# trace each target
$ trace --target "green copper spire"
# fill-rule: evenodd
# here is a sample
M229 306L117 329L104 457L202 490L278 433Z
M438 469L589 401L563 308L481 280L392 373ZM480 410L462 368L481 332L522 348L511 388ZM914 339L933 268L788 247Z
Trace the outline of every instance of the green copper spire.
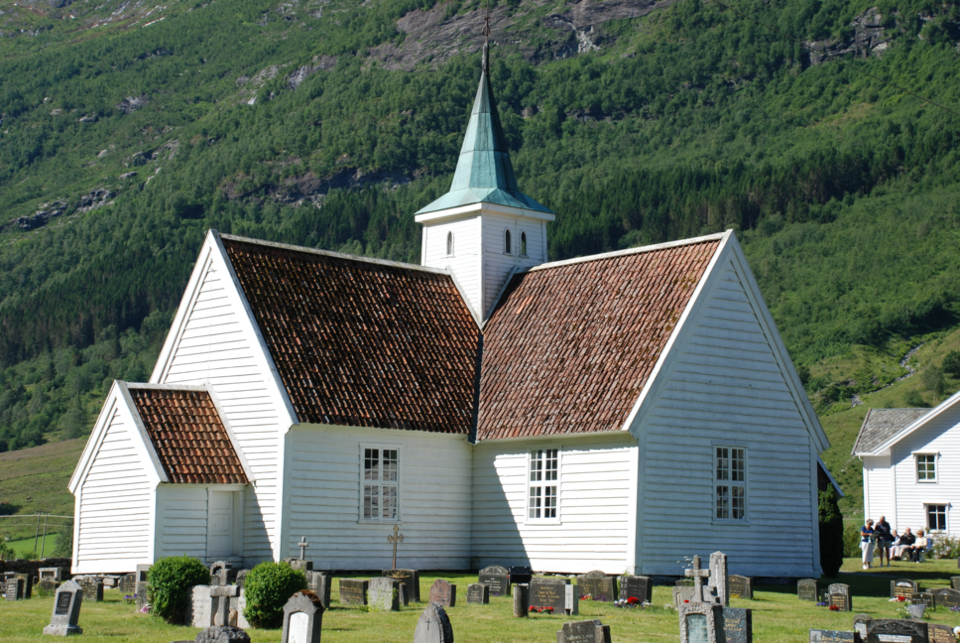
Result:
M480 82L462 146L455 174L449 192L417 212L421 214L483 202L487 202L548 213L552 211L520 191L515 177L494 99L489 77L488 46L485 42L483 50L483 64Z

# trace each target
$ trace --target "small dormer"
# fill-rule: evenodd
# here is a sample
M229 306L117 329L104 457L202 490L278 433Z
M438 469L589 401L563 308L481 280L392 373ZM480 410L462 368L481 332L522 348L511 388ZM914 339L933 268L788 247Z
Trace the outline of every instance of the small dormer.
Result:
M547 242L546 223L555 219L552 211L520 191L511 163L489 78L488 49L485 43L481 78L452 183L449 192L416 213L415 221L423 224L421 265L450 269L478 317L485 318L513 269L533 267L547 261Z

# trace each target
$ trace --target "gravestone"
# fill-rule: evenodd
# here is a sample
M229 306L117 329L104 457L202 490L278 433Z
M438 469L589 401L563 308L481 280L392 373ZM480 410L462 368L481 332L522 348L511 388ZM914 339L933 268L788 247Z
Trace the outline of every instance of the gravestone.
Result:
M513 613L514 617L527 617L529 609L529 585L525 584L517 584L512 586L513 602Z
M819 589L817 581L814 579L802 579L797 582L798 599L801 600L816 602L819 600Z
M742 599L753 600L752 578L739 575L730 575L728 578L728 588L729 596L738 597Z
M232 563L225 561L217 561L210 566L211 586L216 585L229 585L235 577L235 575L231 573L233 568Z
M73 581L68 581L60 586L55 596L52 615L50 624L43 629L43 633L47 635L64 636L82 633L82 629L77 625L83 597L83 591L79 584Z
M116 588L119 583L119 577L117 576L108 575L103 577L104 587L108 589Z
M51 580L57 583L62 582L62 569L59 567L45 567L38 569L39 580Z
M369 584L368 580L339 578L340 602L341 605L367 605L368 601L368 590Z
M932 594L928 592L921 593L916 593L911 595L910 599L913 604L923 604L928 608L933 609L935 605L934 599Z
M24 583L23 598L27 599L31 599L33 591L34 579L33 575L28 573L15 573L15 577L23 579Z
M330 601L332 576L327 572L311 571L307 571L306 574L308 585L308 589L319 597L325 609L329 609ZM245 581L245 570L242 570L237 577L237 582L238 586L242 586L240 581Z
M939 608L944 607L948 608L955 607L960 608L960 591L952 588L938 588L929 592L933 595L934 603L934 607Z
M152 565L146 564L138 564L136 567L136 585L135 592L139 595L141 586L146 585L149 580L149 572Z
M809 643L862 643L862 639L857 632L831 630L809 629Z
M195 639L195 643L250 643L250 637L242 628L235 626L211 626L200 632Z
M442 606L435 604L429 604L419 618L414 635L414 643L454 643L453 630L449 619Z
M693 602L694 598L694 587L690 586L675 586L672 588L673 594L673 604L675 609L679 609L680 605L687 603Z
M245 569L238 570L234 581L237 586L241 588L245 587L246 578L250 570ZM307 576L309 583L309 573Z
M5 581L5 599L8 601L12 601L23 600L25 597L25 581L21 578L13 577Z
M120 578L119 587L122 594L132 596L136 594L137 579L137 575L134 573L124 575Z
M729 593L728 576L727 555L719 551L710 555L709 567L710 573L708 584L709 589L723 607L729 606Z
M136 593L136 600L138 608L142 610L148 603L148 597L149 599L148 590L149 586L148 583L143 583L138 586Z
M831 606L836 606L838 611L852 611L852 597L849 585L838 583L834 583L828 586L827 593L827 603Z
M368 605L371 610L384 612L395 611L399 611L400 607L400 582L392 578L386 577L369 579L368 592Z
M929 643L956 643L956 638L951 627L941 624L928 623L928 627Z
M527 566L513 566L509 568L509 584L516 584L521 583L528 584L532 581L533 575L533 569Z
M75 580L80 584L84 594L84 600L91 602L103 602L103 584L101 580L94 576L85 576Z
M569 585L565 585L565 605L564 612L568 615L579 615L579 604L581 595L578 585Z
M866 630L867 624L874 618L866 614L859 614L854 617L853 623L854 631L857 632L862 639L866 639Z
M619 600L626 600L632 596L641 602L652 602L652 589L653 583L651 577L641 576L625 575L620 577L619 584Z
M598 620L588 620L586 621L576 621L563 623L561 630L557 632L557 643L611 643L610 629L609 625L604 625Z
M865 643L928 643L928 627L926 622L903 619L874 619L867 624L867 637Z
M752 643L752 609L738 608L732 608L728 607L722 609L723 621L723 626L725 635L726 643Z
M402 569L383 570L382 575L396 580L406 585L406 597L407 601L420 602L420 579L418 570Z
M283 609L282 643L320 643L321 637L321 630L324 607L319 597L312 592L305 590L296 593L288 600Z
M488 585L490 596L504 596L510 594L510 579L509 574L506 568L498 566L489 566L480 570L477 582Z
M680 632L681 643L725 643L725 634L723 624L723 607L718 603L692 602L681 605L679 610Z
M960 590L960 576L952 576L950 579L952 588Z
M185 620L184 624L200 628L207 628L213 625L214 614L212 610L213 606L213 602L210 595L211 586L207 585L196 585L191 590L191 596L190 607L185 615Z
M456 585L450 583L444 579L436 579L430 590L429 599L429 603L437 603L446 608L454 607L456 603Z
M617 599L615 582L614 578L607 575L601 571L592 571L578 576L577 583L580 589L580 596L590 595L592 600L604 602L612 602Z
M52 594L57 590L59 583L51 579L41 579L37 584L38 593L42 596L46 596Z
M890 598L902 597L908 599L915 593L919 592L918 584L914 581L910 579L898 579L890 581Z
M468 585L466 602L469 604L489 604L489 599L490 589L488 585L481 583L472 583Z
M210 610L213 615L213 626L229 626L230 599L239 596L239 588L235 585L219 585L210 587L210 592L211 606Z
M534 577L529 584L529 606L539 608L552 607L555 614L563 614L566 608L566 587L567 583L563 579L554 578Z
M924 602L920 602L913 604L907 605L906 610L910 617L914 619L922 619L926 610L927 606Z

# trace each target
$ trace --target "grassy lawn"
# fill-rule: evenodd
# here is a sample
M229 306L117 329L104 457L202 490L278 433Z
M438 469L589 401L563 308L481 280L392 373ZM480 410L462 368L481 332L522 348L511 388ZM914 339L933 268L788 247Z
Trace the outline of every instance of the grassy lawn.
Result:
M809 628L852 630L853 615L862 611L876 618L897 618L896 605L889 602L889 580L906 576L919 581L922 589L949 586L949 577L958 573L956 561L932 561L921 564L894 561L894 567L861 572L858 559L848 559L837 581L852 585L854 613L840 613L797 600L795 586L759 586L753 601L733 599L732 606L752 608L755 640L765 643L806 642ZM654 589L654 607L643 611L618 609L608 604L582 600L579 616L534 615L527 619L513 619L511 598L492 598L490 606L465 605L466 586L477 579L475 574L447 573L442 576L458 585L458 605L448 610L457 640L479 643L550 642L564 621L596 618L612 626L613 641L675 641L679 639L678 614L663 606L671 601L671 587L659 586ZM128 642L155 643L193 639L199 630L195 628L168 626L153 616L137 614L133 604L123 604L118 590L106 590L104 603L83 603L80 619L85 643ZM323 615L323 640L327 643L366 643L370 641L409 643L423 606L412 605L397 613L376 613L338 606L337 582L333 585L332 608ZM36 641L49 619L54 599L48 597L15 603L0 602L0 638L6 643ZM253 643L276 643L280 638L280 630L249 630ZM930 621L955 626L960 625L960 615L940 610L930 613ZM437 575L426 575L421 577L421 594L425 597Z

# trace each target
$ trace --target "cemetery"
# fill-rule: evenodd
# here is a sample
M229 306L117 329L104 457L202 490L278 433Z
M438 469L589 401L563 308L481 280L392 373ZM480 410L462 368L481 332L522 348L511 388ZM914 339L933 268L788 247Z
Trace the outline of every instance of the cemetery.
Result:
M106 579L87 577L59 581L55 594L36 592L25 599L25 579L12 577L4 582L20 600L0 600L0 640L16 643L69 635L85 643L128 641L136 643L167 643L217 639L222 623L234 641L257 643L358 643L370 641L429 643L449 641L451 636L462 643L537 642L592 643L678 641L685 643L800 643L909 641L913 643L954 643L953 630L960 622L957 561L930 560L919 569L905 565L899 570L862 572L856 559L848 559L837 578L803 579L784 584L770 584L732 574L721 580L729 561L717 555L688 560L684 578L672 581L633 576L603 576L595 572L569 576L528 574L529 570L495 566L472 572L445 572L393 569L381 573L313 570L310 561L287 561L310 577L309 588L285 598L281 624L272 629L255 629L242 617L243 599L241 588L249 570L234 569L227 563L211 571L209 584L192 588L193 625L172 625L143 608L148 572ZM513 616L519 603L523 618Z

